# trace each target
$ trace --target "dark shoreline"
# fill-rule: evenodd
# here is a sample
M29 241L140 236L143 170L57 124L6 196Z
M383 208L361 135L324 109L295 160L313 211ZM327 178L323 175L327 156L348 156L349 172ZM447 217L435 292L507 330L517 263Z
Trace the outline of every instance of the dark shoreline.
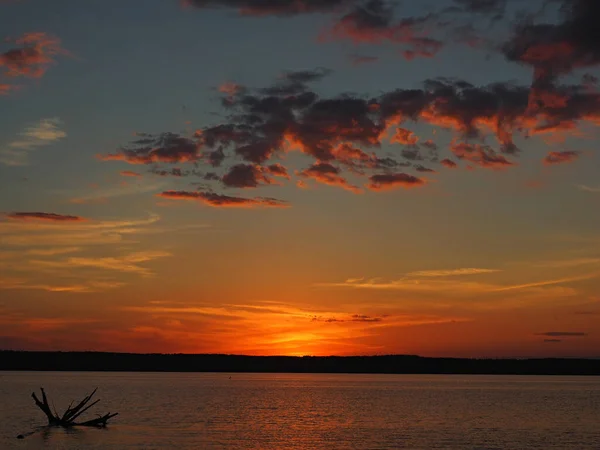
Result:
M0 371L99 371L122 372L231 372L268 373L332 373L377 374L452 374L507 375L579 375L596 376L600 375L600 359L578 359L550 358L528 359L477 359L455 358L433 358L408 355L366 356L293 357L281 356L253 356L198 354L140 354L93 352L46 352L0 351Z

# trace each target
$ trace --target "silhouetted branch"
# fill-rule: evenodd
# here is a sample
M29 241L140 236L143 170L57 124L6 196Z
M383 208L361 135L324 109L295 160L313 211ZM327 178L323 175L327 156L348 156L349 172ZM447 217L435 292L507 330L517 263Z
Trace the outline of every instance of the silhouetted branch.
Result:
M49 426L60 426L64 427L83 426L91 426L102 427L106 426L109 419L119 414L117 413L108 413L97 418L78 423L74 421L85 412L100 401L99 399L94 401L88 405L98 388L95 389L75 406L73 408L73 400L61 417L54 408L54 413L51 409L44 389L40 387L42 395L42 400L39 399L33 391L32 398L34 399L36 406L42 410L48 419Z

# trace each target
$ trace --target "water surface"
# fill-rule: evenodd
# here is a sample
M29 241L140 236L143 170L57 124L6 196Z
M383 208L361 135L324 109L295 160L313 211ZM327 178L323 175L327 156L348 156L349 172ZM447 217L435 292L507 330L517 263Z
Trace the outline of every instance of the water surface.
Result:
M153 449L166 448L191 449L508 449L600 449L600 377L567 377L430 375L227 374L24 372L0 372L0 449ZM34 405L30 393L43 385L59 411L97 386L101 402L91 411L99 413L119 412L106 429L49 430L36 433L23 440L16 440L16 436L45 423L45 417Z

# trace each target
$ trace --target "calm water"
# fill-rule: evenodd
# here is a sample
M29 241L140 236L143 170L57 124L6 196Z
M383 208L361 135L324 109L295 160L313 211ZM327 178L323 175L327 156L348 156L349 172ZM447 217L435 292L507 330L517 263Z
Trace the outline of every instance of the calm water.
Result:
M97 373L64 373L0 372L0 448L5 449L149 449L166 448L189 449L383 449L397 448L441 449L600 449L600 378L488 376L325 375L265 374L215 374ZM98 385L101 402L92 410L101 413L116 411L121 413L106 430L78 429L68 432L59 429L36 433L24 440L16 440L15 436L45 423L45 416L34 406L30 393L43 385L60 412L73 399L78 399Z

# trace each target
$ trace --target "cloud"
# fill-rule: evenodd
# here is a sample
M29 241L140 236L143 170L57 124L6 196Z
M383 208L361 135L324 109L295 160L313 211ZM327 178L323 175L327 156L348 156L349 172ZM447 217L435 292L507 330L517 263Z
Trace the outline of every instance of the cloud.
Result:
M490 295L513 291L518 292L540 293L559 296L572 295L573 291L563 288L555 288L551 291L548 286L564 284L596 278L600 276L599 272L576 276L521 284L512 284L506 285L469 281L455 280L451 274L459 275L450 270L448 275L440 276L444 271L434 271L437 275L421 275L417 272L408 274L404 277L396 280L386 280L379 278L368 279L364 278L352 278L343 282L331 283L317 283L314 287L345 288L367 290L419 292L428 293L439 293L447 296ZM445 277L452 277L446 280Z
M546 280L535 282L514 285L508 286L498 287L496 291L501 291L520 290L529 288L533 288L551 285L569 283L578 281L582 281L591 279L596 278L600 275L600 271L591 273L555 279Z
M13 85L2 83L0 83L0 96L4 95L8 95L11 92L18 89L18 87Z
M125 283L116 281L105 281L83 280L82 282L78 282L67 284L66 283L60 284L56 283L52 284L35 283L24 279L22 280L16 280L6 281L0 278L0 289L11 290L9 289L20 290L38 290L57 293L91 293L100 292L121 287L125 285Z
M358 55L354 54L355 55L350 55L349 58L351 62L354 66L358 66L366 64L370 64L379 61L379 58L375 56L362 55Z
M159 221L159 216L153 215L143 219L127 220L98 221L90 220L62 220L56 221L45 217L41 218L37 216L0 221L0 244L5 246L46 247L67 247L109 244L120 244L126 241L123 237L149 232L154 224Z
M4 69L4 75L8 77L21 77L39 78L43 76L50 66L55 63L54 57L60 54L66 54L67 52L61 48L61 42L57 37L41 32L25 33L18 38L7 41L20 46L0 54L0 69Z
M535 335L539 336L556 337L584 337L588 336L588 333L582 332L576 332L554 331L549 331L551 332L536 333Z
M555 77L568 73L577 68L594 66L600 63L600 51L598 45L598 39L597 26L594 18L600 14L600 5L594 0L556 0L552 3L558 4L559 21L555 23L536 23L530 18L515 28L513 36L504 45L502 50L507 59L534 67L534 85L543 85L553 81Z
M174 133L164 133L157 135L138 133L139 139L133 141L131 146L120 148L116 153L102 154L96 156L101 160L106 161L116 160L117 161L124 161L130 164L146 164L162 162L169 163L175 163L192 162L197 161L200 157L200 149L197 142Z
M376 174L371 176L368 186L369 190L378 191L400 188L412 188L426 184L424 180L405 173L388 173L386 174Z
M460 8L465 12L473 13L482 14L502 15L506 8L507 0L453 0L454 4Z
M138 240L141 236L162 233L170 233L202 228L202 226L174 227L158 226L159 216L152 215L146 218L127 220L62 220L58 221L45 219L23 220L0 220L0 246L11 250L0 253L0 289L21 289L85 293L119 288L131 282L131 275L150 276L153 272L144 264L172 255L168 251L150 247L146 241L143 249L135 249L141 244Z
M61 129L62 123L59 118L49 118L41 120L37 123L26 128L20 133L17 138L7 143L0 146L0 163L11 166L19 166L28 164L28 156L30 152L39 148L50 145L67 137L67 133Z
M423 29L431 22L435 15L419 17L404 18L395 22L393 16L393 8L383 0L369 0L361 4L356 5L353 10L344 15L331 29L321 34L320 40L324 41L336 39L349 39L356 43L375 43L390 42L403 45L405 49L402 54L408 59L412 59L417 56L432 57L444 46L441 41L429 37Z
M53 222L77 222L84 221L87 220L79 216L69 215L65 215L53 213L37 212L14 212L5 215L10 219L17 220L39 220Z
M289 180L290 176L287 169L282 165L278 163L274 163L263 169L274 176L279 177L285 178Z
M72 253L80 252L82 249L82 247L56 247L58 248L36 249L26 250L26 254L30 255L39 256L51 256Z
M391 140L392 143L396 143L413 146L418 143L419 139L412 131L399 127L395 131L395 133Z
M61 268L74 270L78 268L91 268L122 272L123 273L134 273L146 277L153 274L148 268L138 265L141 263L148 262L160 258L172 256L172 253L161 251L140 251L121 256L92 258L93 257L71 257L64 260L43 261L39 260L30 261L31 266L42 268Z
M77 192L72 189L68 190L56 190L56 194L64 196L71 196L68 202L76 204L88 204L105 203L112 198L137 195L147 193L155 193L165 188L166 184L162 179L158 181L145 178L136 177L136 181L132 182L127 182L123 181L118 184L103 186L98 186L86 192Z
M507 167L515 165L516 164L508 160L502 155L496 153L493 149L488 146L478 144L456 143L451 144L451 149L453 153L458 159L465 160L481 167L495 169L503 169Z
M169 191L167 191L156 195L163 198L178 200L193 200L198 201L212 207L226 207L243 208L266 207L276 207L280 208L289 206L287 203L276 199L259 197L257 198L246 198L229 196L210 192Z
M355 0L183 0L183 5L203 9L213 9L220 8L233 9L237 10L240 15L249 16L264 16L268 15L287 16L292 16L301 14L333 12L344 6L351 4Z
M458 166L455 162L447 158L444 159L440 161L440 165L441 164L446 167L452 169L457 168Z
M174 321L178 324L194 321L194 329L203 329L211 335L210 326L217 320L223 337L219 338L219 342L240 342L246 346L239 349L232 349L231 344L227 344L227 352L240 351L245 354L251 353L270 354L273 350L289 354L297 350L307 354L326 352L338 354L347 345L355 352L357 344L362 351L361 343L356 338L372 335L375 329L388 329L392 331L400 327L441 324L467 320L460 317L420 314L406 314L393 311L387 315L365 312L361 313L310 308L271 302L259 302L255 304L180 304L174 302L161 302L140 306L125 306L121 308L123 313L132 313L139 317L159 317L163 320Z
M442 170L457 168L457 160L463 160L469 170L478 167L495 170L515 168L521 151L516 145L516 138L555 137L563 133L575 133L580 125L600 123L600 95L577 85L556 85L543 103L532 108L530 100L530 87L506 82L475 85L462 80L439 77L425 80L420 87L387 91L372 97L352 93L330 96L319 95L312 85L329 76L330 70L318 69L283 72L272 84L259 88L237 85L221 95L223 119L212 125L199 128L190 136L168 133L153 135L140 134L141 138L115 152L99 156L105 160L121 160L136 164L156 163L155 174L196 174L204 178L203 191L227 197L226 193L216 191L224 187L252 188L268 184L275 185L273 167L290 153L297 152L310 161L306 168L295 168L294 173L302 179L295 186L307 187L307 179L356 192L366 183L367 188L376 191L401 187L415 187L427 183L418 173L436 174ZM438 130L450 135L451 144L442 146L430 139L421 139L406 127L415 124L431 126L435 137ZM488 10L485 4L462 3L459 11L474 9ZM163 168L159 165L173 163L193 165L192 170ZM204 164L213 170L201 174L196 168ZM440 153L449 149L451 154Z
M328 163L315 163L304 170L297 172L297 175L304 178L309 178L315 180L320 183L328 185L341 187L346 190L356 193L362 193L361 189L349 183L345 178L340 175L340 169Z
M273 180L266 174L270 172L259 166L247 164L237 164L230 168L228 172L223 176L221 180L224 185L228 187L241 188L255 188L261 185L268 185L273 183ZM280 166L276 166L276 170L278 170Z
M474 268L458 268L460 269L440 270L427 270L411 272L406 274L407 276L414 277L442 277L455 276L472 275L483 274L496 273L501 271L498 269Z
M593 187L585 185L577 185L578 189L582 190L582 191L594 193L599 193L600 191L600 186L598 187Z
M313 322L338 323L349 322L376 323L384 321L384 317L377 316L375 317L367 315L361 314L354 314L350 316L345 318L314 316L312 319Z
M141 177L142 175L136 172L128 170L126 170L120 172L120 175L126 177Z
M545 261L534 264L534 267L561 268L576 267L583 265L587 265L600 264L600 258L592 257L586 257L582 258L577 258L561 260L551 261Z
M568 163L575 161L580 155L579 152L573 151L550 151L547 155L543 160L544 165L552 165Z

